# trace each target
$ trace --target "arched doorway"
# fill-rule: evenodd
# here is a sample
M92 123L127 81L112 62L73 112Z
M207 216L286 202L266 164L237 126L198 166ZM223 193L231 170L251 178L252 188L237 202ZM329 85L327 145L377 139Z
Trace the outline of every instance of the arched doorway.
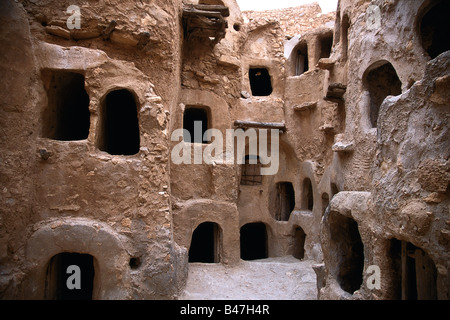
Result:
M46 279L45 298L52 300L92 300L95 270L94 272L94 257L88 254L75 253L71 252L63 252L52 257L48 265Z
M305 246L306 235L304 231L301 227L297 227L295 230L294 237L294 245L293 256L298 259L301 260L304 258L305 254L305 250L304 246Z
M351 218L347 217L335 212L331 212L328 218L330 237L330 252L333 252L333 256L335 272L336 277L339 284L342 289L351 294L360 288L363 280L364 256L364 248L359 231L357 222Z
M220 263L221 249L221 245L222 239L220 226L217 223L209 222L202 223L194 230L189 251L189 262L216 263Z

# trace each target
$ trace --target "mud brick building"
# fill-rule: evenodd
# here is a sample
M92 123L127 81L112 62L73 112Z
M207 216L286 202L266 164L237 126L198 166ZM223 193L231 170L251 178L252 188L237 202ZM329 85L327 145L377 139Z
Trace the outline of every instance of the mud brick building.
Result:
M241 13L235 0L72 1L66 0L9 0L0 2L0 68L2 76L0 100L0 297L7 299L50 299L67 298L61 278L69 265L77 264L85 275L82 297L96 299L176 299L183 291L191 262L221 263L232 266L240 261L289 255L315 261L319 299L450 299L450 200L449 123L450 102L449 1L428 0L409 1L391 0L340 0L335 13L322 15L317 4L285 10ZM195 121L203 121L203 130L245 128L279 128L279 169L275 175L261 175L262 160L248 148L235 156L246 163L173 164L171 150L180 143L207 149L208 141L171 141L174 129L190 129ZM381 273L379 287L370 287L370 266L377 266ZM66 10L73 4L80 8L80 28L73 28L74 11Z

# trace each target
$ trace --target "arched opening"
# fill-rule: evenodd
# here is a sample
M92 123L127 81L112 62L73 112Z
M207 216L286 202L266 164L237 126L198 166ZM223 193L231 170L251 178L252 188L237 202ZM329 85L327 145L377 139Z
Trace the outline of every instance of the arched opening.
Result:
M302 193L303 191L302 202L302 209L311 211L313 210L314 202L313 190L311 181L309 178L305 178L303 182L303 188Z
M319 37L320 48L320 52L319 59L324 58L329 58L331 54L333 43L333 33L331 32L328 33Z
M298 46L296 52L295 61L294 59L295 67L295 76L297 76L301 75L309 70L308 55L308 47L306 41L302 41Z
M129 91L125 89L120 89L109 92L103 100L101 111L101 121L98 145L99 149L113 155L133 155L138 153L140 148L140 139L139 126L136 101L134 95Z
M402 94L402 84L394 68L391 63L386 61L375 64L378 66L366 72L365 81L366 87L369 93L370 99L369 110L368 110L370 121L372 128L376 128L379 114L379 110L382 103L387 96L396 96Z
M220 263L221 247L221 229L217 223L209 222L205 222L201 224L194 230L189 251L189 262L216 263Z
M209 143L208 138L205 134L209 127L209 113L207 108L201 107L190 107L190 106L185 109L183 116L183 128L189 132L189 135L185 135L183 138L185 142L194 143L202 143L206 144Z
M346 63L348 56L348 47L349 45L348 40L348 36L350 25L350 20L347 14L345 14L342 19L341 26L341 31L340 35L342 51L342 61Z
M278 182L275 187L276 191L274 194L275 196L272 201L274 206L272 210L275 220L280 221L288 221L291 213L294 209L295 205L295 193L294 188L291 182Z
M329 200L329 195L327 193L323 193L322 196L322 215L326 213L325 212L329 204L330 198Z
M249 73L249 77L251 90L253 96L269 96L273 91L272 87L271 78L269 72L266 68L250 68Z
M53 300L91 300L93 292L95 271L94 270L94 259L92 255L68 252L63 252L52 257L48 265L47 271L45 295L46 299Z
M450 21L448 18L448 14L450 11L450 1L434 1L435 5L430 7L423 16L420 22L420 34L422 45L424 49L433 60L435 58L442 53L450 50Z
M295 230L294 237L294 245L293 256L298 259L302 260L304 258L305 254L305 250L304 246L305 246L306 235L304 231L301 227L297 227Z
M267 234L266 227L264 223L258 222L260 223L249 223L241 227L240 232L240 247L241 259L246 260L264 259L268 257L267 242Z
M242 166L241 180L240 185L261 185L262 181L261 168L262 165L258 156L252 155L246 155L244 160L244 164Z
M331 238L330 245L330 252L333 252L335 263L337 280L342 289L351 294L360 288L363 280L364 254L364 247L359 232L357 223L353 219L334 212L331 212L328 218Z
M88 138L90 125L89 97L84 86L85 80L83 75L75 72L52 70L44 70L41 74L47 90L48 105L42 114L43 125L42 130L42 137L52 139L66 141L83 140Z
M330 185L331 193L331 198L339 192L339 190L336 184L335 183L331 183Z
M433 261L426 252L419 248L408 242L395 239L391 239L390 246L390 253L393 276L393 288L395 293L393 298L405 300L437 300L437 270Z

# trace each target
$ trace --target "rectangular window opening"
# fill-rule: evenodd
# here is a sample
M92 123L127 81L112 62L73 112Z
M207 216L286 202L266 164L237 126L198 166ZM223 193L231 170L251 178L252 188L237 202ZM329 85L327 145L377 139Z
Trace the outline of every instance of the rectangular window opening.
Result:
M43 70L42 76L47 92L48 103L42 114L42 137L50 139L64 141L74 141L88 139L90 124L89 97L85 89L85 79L83 75L75 72L55 70Z
M195 143L201 143L205 144L209 143L208 139L205 134L209 127L209 113L206 108L196 107L187 107L184 112L183 119L183 129L187 130L189 134L185 134L183 138L184 142Z
M250 68L249 73L249 77L251 90L253 96L269 96L273 91L271 82L271 78L269 72L266 68Z

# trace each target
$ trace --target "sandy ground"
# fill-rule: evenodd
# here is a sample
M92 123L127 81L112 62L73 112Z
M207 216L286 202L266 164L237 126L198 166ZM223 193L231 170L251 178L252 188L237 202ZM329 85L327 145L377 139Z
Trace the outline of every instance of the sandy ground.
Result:
M249 261L241 261L237 266L227 266L220 264L190 263L187 284L184 294L179 297L180 300L228 300L232 299L241 300L317 300L316 274L311 267L318 262L309 260L301 261L291 256Z

